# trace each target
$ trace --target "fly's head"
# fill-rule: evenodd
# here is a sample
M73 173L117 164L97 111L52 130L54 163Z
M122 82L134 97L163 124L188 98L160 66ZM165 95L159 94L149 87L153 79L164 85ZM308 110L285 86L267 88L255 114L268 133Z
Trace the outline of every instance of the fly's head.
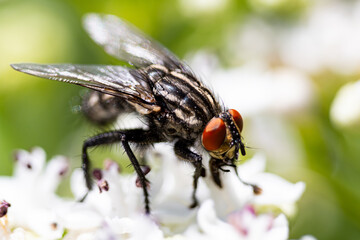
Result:
M220 170L225 172L230 171L222 167L227 166L235 167L235 162L238 158L239 152L244 156L246 154L245 150L245 146L242 141L241 132L243 128L243 121L241 116L239 112L233 109L229 110L221 113L210 120L206 126L202 134L202 144L205 149L209 152L211 159L209 163L212 176L215 183L220 187L222 187L220 176Z

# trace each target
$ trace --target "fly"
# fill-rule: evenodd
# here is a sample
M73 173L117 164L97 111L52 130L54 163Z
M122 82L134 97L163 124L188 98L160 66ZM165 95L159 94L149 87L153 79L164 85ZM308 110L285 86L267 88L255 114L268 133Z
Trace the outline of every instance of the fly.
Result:
M198 184L198 179L206 174L201 155L191 150L197 141L201 141L203 147L210 155L209 167L213 181L217 186L222 187L220 172L229 172L223 167L232 167L236 170L235 163L240 152L245 155L245 146L242 140L241 132L243 128L243 121L239 112L233 109L226 109L221 106L212 93L193 73L191 69L168 50L159 44L153 41L131 25L112 15L89 14L84 19L84 26L91 38L109 54L119 59L129 62L135 68L129 68L121 66L101 65L55 64L51 65L27 63L11 65L14 69L31 75L73 84L79 85L93 90L84 101L82 109L87 117L94 122L101 124L105 124L115 120L118 115L124 112L136 112L145 119L149 129L126 129L104 132L84 140L82 151L82 166L88 190L92 189L92 181L90 173L90 161L88 153L88 148L120 142L131 162L137 174L143 190L146 213L150 213L149 198L147 186L148 182L129 144L130 143L145 145L161 142L174 142L174 153L182 160L191 163L194 167L192 201L191 208L198 206L196 191ZM254 184L244 183L251 186L256 194L262 190Z

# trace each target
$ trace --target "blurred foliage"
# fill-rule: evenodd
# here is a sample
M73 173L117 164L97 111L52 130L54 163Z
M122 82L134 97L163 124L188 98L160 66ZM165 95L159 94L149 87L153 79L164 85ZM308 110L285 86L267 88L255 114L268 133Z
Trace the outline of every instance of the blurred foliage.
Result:
M114 14L132 23L182 57L189 52L204 48L210 48L216 52L224 62L230 63L223 51L226 42L227 32L249 15L262 16L280 22L294 21L310 5L309 1L302 0L262 1L244 1L228 0L226 5L207 11L185 8L183 1L153 0L149 1L129 0L82 1L78 0L1 0L0 5L0 154L1 164L0 175L10 175L12 170L12 151L19 148L28 149L34 146L42 146L50 156L58 154L69 156L73 161L74 168L80 166L80 152L82 141L87 137L99 131L88 123L76 109L81 101L82 88L37 78L16 72L8 64L22 62L53 63L96 63L121 64L117 60L105 54L100 47L91 41L82 28L81 16L89 12L97 12ZM329 119L329 108L336 92L343 83L352 80L356 80L356 76L345 77L327 73L313 78L316 87L317 103L308 116L301 120L287 120L300 134L305 153L304 167L292 172L277 171L282 175L293 181L301 180L307 182L307 190L300 202L297 216L291 220L290 237L296 238L309 233L320 239L360 239L360 173L360 135L342 131L333 126ZM93 159L102 159L106 157L119 158L116 153L123 150L113 149L110 154L107 148L94 151ZM101 165L100 161L94 165Z

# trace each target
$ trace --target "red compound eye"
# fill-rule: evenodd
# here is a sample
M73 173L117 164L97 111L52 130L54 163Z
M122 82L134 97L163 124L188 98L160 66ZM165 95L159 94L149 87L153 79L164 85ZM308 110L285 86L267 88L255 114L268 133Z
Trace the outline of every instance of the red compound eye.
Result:
M202 144L206 150L211 151L218 149L223 143L225 138L226 132L226 127L224 121L220 118L212 118L205 128L202 135Z
M240 130L240 132L242 131L243 127L243 121L242 117L239 112L233 109L230 109L229 112L232 116L235 121L236 124Z

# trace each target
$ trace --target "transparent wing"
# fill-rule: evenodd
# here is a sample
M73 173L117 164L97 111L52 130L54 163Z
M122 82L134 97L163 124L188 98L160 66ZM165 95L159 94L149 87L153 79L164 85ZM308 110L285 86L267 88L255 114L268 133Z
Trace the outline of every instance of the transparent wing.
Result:
M41 64L24 63L20 64L13 64L11 65L15 70L39 77L60 81L83 86L97 91L119 97L140 105L150 110L156 106L156 101L148 84L145 77L140 73L137 70L125 68L120 66L100 65L83 65L65 64L51 65Z
M145 35L134 27L115 16L111 15L88 14L84 18L84 26L87 31L93 40L104 48L107 53L121 60L124 60L137 67L145 67L154 64L162 65L172 70L179 69L190 73L189 67L183 63L174 55L168 50Z

